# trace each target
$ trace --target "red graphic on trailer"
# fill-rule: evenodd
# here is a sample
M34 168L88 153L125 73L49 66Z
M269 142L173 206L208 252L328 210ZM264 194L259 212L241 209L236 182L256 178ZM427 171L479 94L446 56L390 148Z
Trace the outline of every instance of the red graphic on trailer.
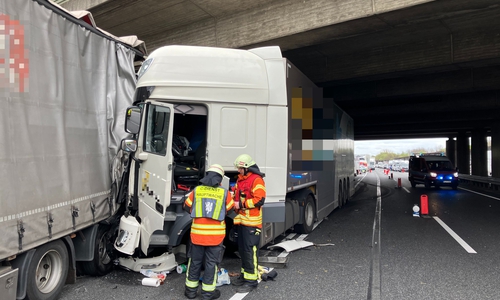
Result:
M24 26L17 20L11 20L8 15L0 14L0 91L7 92L18 92L20 93L28 91L29 66L28 51L25 47L24 34Z

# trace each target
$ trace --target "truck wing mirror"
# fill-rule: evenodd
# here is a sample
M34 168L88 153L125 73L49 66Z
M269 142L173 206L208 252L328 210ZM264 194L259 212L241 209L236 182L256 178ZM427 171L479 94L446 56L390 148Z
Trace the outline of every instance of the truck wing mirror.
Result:
M141 108L134 106L127 108L126 112L125 123L125 131L128 133L135 134L139 133L141 118Z
M121 143L121 149L126 152L135 152L137 149L137 141L132 139L123 139Z

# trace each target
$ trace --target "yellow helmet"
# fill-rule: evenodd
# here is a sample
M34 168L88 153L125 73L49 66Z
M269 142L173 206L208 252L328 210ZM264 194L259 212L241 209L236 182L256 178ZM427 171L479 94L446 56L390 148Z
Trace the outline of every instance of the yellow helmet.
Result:
M224 176L224 170L222 166L218 164L214 164L212 165L208 168L207 172L214 172L220 174L222 176Z
M233 165L237 168L248 168L256 164L255 162L250 155L246 154L241 154L243 155L238 156L235 161Z

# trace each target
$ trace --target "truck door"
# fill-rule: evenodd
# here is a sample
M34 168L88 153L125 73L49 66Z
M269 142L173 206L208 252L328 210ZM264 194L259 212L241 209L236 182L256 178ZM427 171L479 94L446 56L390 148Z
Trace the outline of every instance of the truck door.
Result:
M140 248L146 254L149 246L150 238L154 231L163 229L165 210L170 204L171 194L173 162L172 149L173 122L174 116L173 105L154 101L147 100L145 108L145 115L141 132L138 142L138 148L135 156L143 162L140 163L138 197L138 215L141 220L140 232L141 240Z

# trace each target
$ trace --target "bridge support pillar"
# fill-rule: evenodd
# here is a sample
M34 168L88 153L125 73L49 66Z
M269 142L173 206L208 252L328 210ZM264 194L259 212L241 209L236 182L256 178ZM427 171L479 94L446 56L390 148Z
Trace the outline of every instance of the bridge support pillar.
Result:
M491 136L491 167L492 177L499 178L500 178L500 122L495 122L492 127Z
M457 144L457 150L456 148L457 155L456 159L457 163L456 165L459 169L459 173L470 175L470 160L469 143L469 139L465 131L462 131L458 133L456 146Z
M485 129L475 129L472 131L471 146L471 157L472 175L483 176L488 176L487 159L487 137Z
M457 166L456 149L456 142L454 139L454 137L449 137L449 138L446 142L446 155L451 161L454 165L455 166Z

